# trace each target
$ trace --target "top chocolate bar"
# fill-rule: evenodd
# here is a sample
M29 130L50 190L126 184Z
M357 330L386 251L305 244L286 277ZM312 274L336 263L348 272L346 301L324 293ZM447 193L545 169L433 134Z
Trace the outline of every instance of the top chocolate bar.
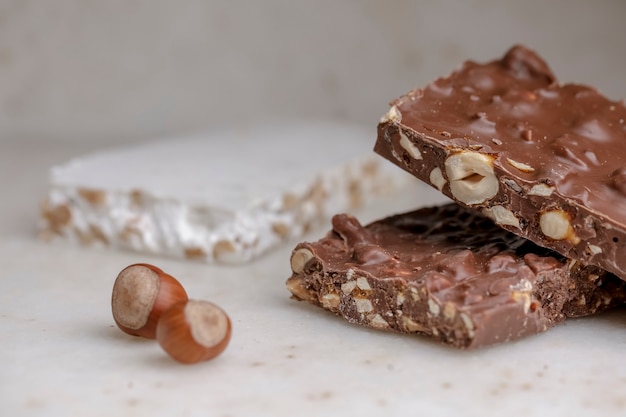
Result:
M502 59L484 64L466 62L449 76L436 80L425 88L412 91L392 102L390 110L380 120L375 151L412 174L435 187L461 205L478 209L502 227L540 245L554 250L567 257L598 266L626 280L626 109L623 102L611 101L591 87L574 84L560 84L546 63L534 52L522 46L514 46Z

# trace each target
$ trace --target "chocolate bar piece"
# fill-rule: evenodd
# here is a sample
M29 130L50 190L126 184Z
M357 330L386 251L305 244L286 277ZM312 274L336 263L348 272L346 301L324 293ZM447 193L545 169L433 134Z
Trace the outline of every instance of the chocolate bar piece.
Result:
M375 328L410 333L422 333L459 348L473 348L508 341L543 331L567 318L589 315L624 302L626 292L625 282L595 266L585 266L506 231L478 213L455 204L449 204L389 217L364 227L352 216L344 214L332 217L333 230L317 242L299 244L292 253L291 264L293 273L286 285L296 299L305 300L338 314L350 322Z
M502 59L484 64L467 62L449 76L435 81L423 89L416 89L392 102L391 110L380 120L375 151L417 177L435 187L460 204L480 210L504 228L567 257L598 266L626 279L626 173L626 108L623 103L609 100L592 88L581 85L559 83L544 61L532 51L516 45Z

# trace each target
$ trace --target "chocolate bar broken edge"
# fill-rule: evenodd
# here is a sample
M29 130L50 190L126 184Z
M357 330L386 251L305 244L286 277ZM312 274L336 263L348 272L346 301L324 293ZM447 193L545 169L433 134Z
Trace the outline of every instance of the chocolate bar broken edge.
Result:
M416 89L394 101L388 113L380 121L374 151L438 190L459 204L479 210L493 219L503 228L570 258L598 266L626 280L626 216L619 209L626 206L626 108L623 103L610 101L592 88L580 85L560 84L542 59L532 51L522 46L515 46L500 60L484 64L466 63L449 77L438 79L423 89ZM555 171L565 166L576 168L587 153L605 147L611 161L599 161L600 169L608 170L601 178L582 168L576 174L580 176L579 192L575 197L558 188L558 173L541 177L532 157L520 161L507 157L507 139L496 135L478 140L470 135L450 135L450 125L420 122L415 110L425 90L450 87L448 82L464 72L490 67L498 73L484 83L502 81L503 73L519 71L530 88L514 90L518 106L528 112L536 102L567 89L588 101L588 112L573 110L570 118L583 120L578 129L586 128L595 145L590 150L562 145L558 136L553 144L559 157L554 156ZM493 190L473 201L456 195L451 188L451 170L447 161L463 158L486 165L487 173L476 173L490 178L484 183ZM473 122L468 120L460 100L449 116L465 122L464 129L474 122L482 126L498 120L499 114L492 114L479 107ZM528 150L533 149L532 131L522 116L519 120L521 141L529 143ZM583 195L588 181L599 194L586 200ZM561 121L545 113L544 126L556 125ZM468 95L459 91L448 91L454 96ZM495 86L505 94L507 85ZM586 167L595 169L592 160ZM443 113L446 108L431 109ZM605 139L604 133L613 135Z
M291 259L292 275L285 283L295 299L307 301L339 315L349 322L373 328L404 333L426 334L441 342L461 348L476 348L517 339L544 331L569 317L590 315L622 303L625 298L626 283L596 267L586 266L539 247L499 228L482 216L453 204L388 217L363 227L350 215L336 215L333 219L333 230L316 242L301 243L293 250ZM452 263L465 260L462 249L446 255L438 267L422 265L422 270L416 272L415 265L406 262L415 254L416 247L410 241L425 238L420 232L436 219L445 237L442 247L454 242L460 230L466 229L468 233L482 236L469 245L474 248L484 246L480 239L490 242L498 241L499 251L488 259L502 262L498 255L510 257L511 251L508 247L521 247L532 259L517 258L514 275L508 274L502 283L513 282L496 291L494 286L502 287L498 274L485 278L485 274L446 287L441 281L441 265L450 278L459 266ZM475 297L483 293L483 298L468 299L465 306L453 297ZM415 228L416 234L408 228L396 227L407 219ZM458 241L452 245L458 249L465 244ZM371 273L372 269L379 269L379 275ZM456 226L449 226L450 221L457 221ZM528 250L535 247L538 255ZM384 247L388 238L392 243ZM443 247L431 251L427 257Z

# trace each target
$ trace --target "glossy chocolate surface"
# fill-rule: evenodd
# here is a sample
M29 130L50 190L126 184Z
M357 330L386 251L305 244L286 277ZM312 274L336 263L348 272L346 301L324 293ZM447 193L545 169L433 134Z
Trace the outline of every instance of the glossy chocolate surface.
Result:
M493 167L500 184L497 195L487 201L471 205L476 208L505 207L519 220L519 228L514 223L501 226L541 245L558 251L563 255L600 266L626 279L626 258L623 254L626 242L626 108L622 102L611 101L591 87L574 84L560 84L545 62L534 52L521 46L515 46L502 59L484 64L467 62L449 76L438 79L423 89L414 90L393 102L395 117L385 118L380 123L376 151L398 165L430 184L432 169L439 167L446 182L441 191L462 204L450 191L444 166L445 159L456 151L471 150L493 157ZM554 209L566 211L574 232L569 239L551 239L543 233L539 225L539 214ZM405 151L400 145L400 131L422 152L418 159ZM538 186L551 192L536 192Z
M352 322L372 327L402 332L427 334L443 342L465 348L482 346L514 339L543 331L568 317L590 315L623 301L626 283L595 267L581 265L505 231L474 211L450 204L390 217L363 227L354 217L344 214L333 217L333 230L317 242L300 244L293 252L294 258L306 253L307 262L301 266L297 264L287 285L296 298L320 305Z

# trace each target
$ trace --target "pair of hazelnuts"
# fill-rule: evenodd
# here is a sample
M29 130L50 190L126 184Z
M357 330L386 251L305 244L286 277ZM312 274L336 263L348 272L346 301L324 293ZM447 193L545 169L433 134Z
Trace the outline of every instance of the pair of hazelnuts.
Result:
M229 343L231 334L231 321L227 314L217 305L208 301L190 300L185 290L178 280L154 265L139 263L124 268L119 274L114 283L111 302L114 321L120 329L128 334L157 340L161 347L175 360L187 364L210 360L222 353Z

